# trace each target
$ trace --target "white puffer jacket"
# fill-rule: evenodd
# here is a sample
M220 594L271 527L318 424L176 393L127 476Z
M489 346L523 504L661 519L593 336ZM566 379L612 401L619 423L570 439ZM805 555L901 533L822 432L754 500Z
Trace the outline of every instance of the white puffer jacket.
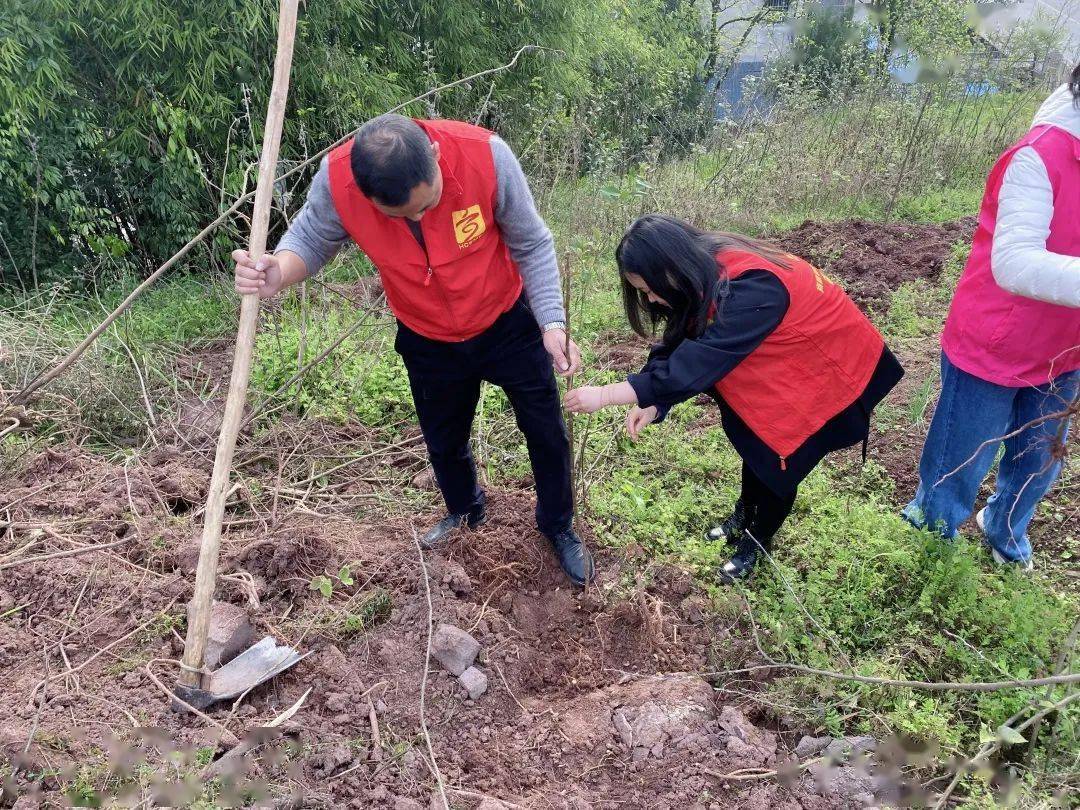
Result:
M998 200L999 205L993 240L991 267L996 282L1006 291L1029 298L1071 307L1080 307L1080 258L1049 252L1046 247L1053 215L1053 189L1044 164L1035 149L1027 146L1015 153L1005 173ZM1080 112L1067 85L1062 85L1046 100L1031 125L1053 124L1080 139Z

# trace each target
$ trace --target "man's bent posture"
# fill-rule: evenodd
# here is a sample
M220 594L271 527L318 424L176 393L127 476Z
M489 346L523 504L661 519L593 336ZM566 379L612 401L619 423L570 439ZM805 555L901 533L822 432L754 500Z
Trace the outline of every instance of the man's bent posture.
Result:
M491 132L465 123L441 120L417 121L397 115L384 115L366 123L354 140L335 149L323 160L303 207L274 252L255 259L243 250L234 251L237 292L268 297L318 271L351 237L368 256L380 273L388 303L399 323L395 345L407 369L418 418L448 514L421 539L425 548L440 546L460 526L474 527L485 521L485 499L478 480L468 439L483 380L504 388L527 443L537 489L536 519L540 530L549 537L567 575L580 586L593 579L593 558L572 527L573 507L570 451L552 364L567 376L581 365L577 346L566 340L565 319L553 238L537 211L521 167L509 147Z

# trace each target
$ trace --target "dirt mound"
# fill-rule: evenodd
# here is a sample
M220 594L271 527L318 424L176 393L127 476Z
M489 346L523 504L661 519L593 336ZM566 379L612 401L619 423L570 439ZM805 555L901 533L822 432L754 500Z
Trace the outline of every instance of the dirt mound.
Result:
M717 775L742 767L770 766L787 756L775 735L758 729L700 678L659 673L705 671L714 634L688 576L668 567L648 570L608 549L598 552L599 580L585 592L568 586L548 543L533 527L533 497L519 492L492 493L487 526L459 536L420 566L410 523L364 525L345 518L293 514L273 525L241 521L224 535L219 597L246 607L257 628L312 653L297 667L256 690L238 708L215 706L209 715L238 735L265 724L311 689L307 702L285 731L295 742L289 753L263 759L253 773L270 785L267 803L286 807L301 792L308 807L427 807L434 785L421 732L420 699L429 623L428 586L433 624L448 623L472 634L482 647L475 665L487 676L487 691L473 700L454 676L430 662L424 710L437 762L455 806L474 807L490 796L524 807L611 808L628 806L685 807L747 792L740 785L724 785ZM134 738L131 724L156 728L195 762L196 751L221 753L231 746L200 718L171 713L168 698L152 679L171 684L182 649L184 613L196 524L179 507L206 493L200 467L167 449L125 468L69 448L41 455L5 499L23 525L92 516L76 543L105 543L131 532L131 543L101 552L27 563L2 572L0 614L15 609L0 625L0 662L6 674L0 693L0 744L6 757L19 758L29 772L56 775L16 781L18 794L34 788L48 804L81 767L82 781L99 787L108 781L86 775L106 733L116 734L163 774L176 773L157 748ZM799 789L769 785L759 806L824 807L830 803ZM71 729L89 724L95 734L79 737ZM324 592L312 586L322 577L330 587ZM152 788L128 781L135 793Z
M879 223L857 220L828 223L808 221L796 228L773 237L773 241L788 251L806 259L830 275L840 280L851 297L861 306L881 312L887 309L891 294L904 283L921 279L936 281L957 243L971 241L976 219L969 217L955 222L936 225L905 223Z

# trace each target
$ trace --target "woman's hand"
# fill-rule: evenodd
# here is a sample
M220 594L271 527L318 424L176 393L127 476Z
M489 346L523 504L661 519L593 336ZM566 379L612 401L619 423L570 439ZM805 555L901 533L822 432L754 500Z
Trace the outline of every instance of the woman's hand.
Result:
M573 389L566 394L564 401L564 406L568 411L576 413L593 413L610 404L605 395L603 386L581 386Z
M644 409L634 405L629 412L626 418L626 428L629 435L632 440L637 441L641 430L648 425L655 421L658 415L658 410L654 405Z

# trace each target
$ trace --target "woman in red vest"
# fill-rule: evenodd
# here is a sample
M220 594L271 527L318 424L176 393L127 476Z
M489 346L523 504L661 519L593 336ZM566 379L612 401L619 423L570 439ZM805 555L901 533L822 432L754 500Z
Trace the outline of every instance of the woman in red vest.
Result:
M641 372L616 385L579 387L566 395L565 406L573 412L591 412L613 405L633 405L625 424L634 440L644 426L661 420L672 406L706 391L720 406L725 432L743 460L742 491L731 515L706 535L711 540L728 539L736 552L720 571L723 582L746 578L792 509L799 484L828 452L867 442L870 412L903 375L903 370L875 328L839 287L808 263L765 242L733 234L704 231L670 216L651 214L637 220L623 237L616 254L627 317L636 333L649 338L662 326L661 344L655 346Z

